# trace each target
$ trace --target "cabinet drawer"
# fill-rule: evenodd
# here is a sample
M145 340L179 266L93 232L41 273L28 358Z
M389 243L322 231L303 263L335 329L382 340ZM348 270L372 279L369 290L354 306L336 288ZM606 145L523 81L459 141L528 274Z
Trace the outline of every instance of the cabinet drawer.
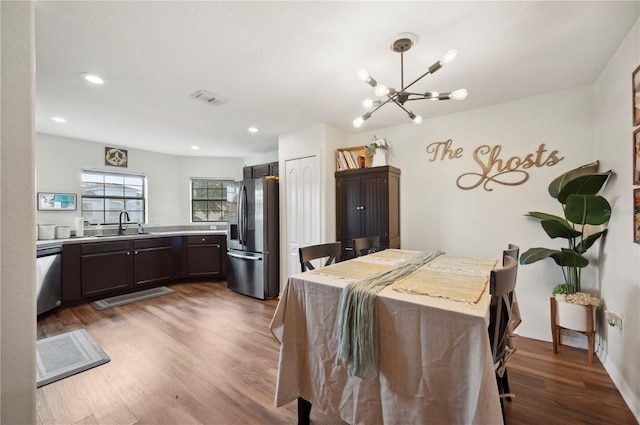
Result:
M172 243L171 242L171 238L153 238L151 239L141 239L133 241L133 248L136 249L152 248L161 247L171 247Z
M187 244L191 245L204 244L221 244L225 238L223 236L215 235L202 235L200 236L187 236Z
M130 250L131 245L130 241L114 241L112 242L105 242L89 243L83 244L81 250L81 254L97 254L102 253L122 251L126 251Z

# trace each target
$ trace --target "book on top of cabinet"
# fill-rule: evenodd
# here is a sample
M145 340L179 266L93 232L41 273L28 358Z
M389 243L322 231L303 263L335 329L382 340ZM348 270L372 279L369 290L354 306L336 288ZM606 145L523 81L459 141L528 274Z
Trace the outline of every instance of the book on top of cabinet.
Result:
M367 168L371 166L370 158L366 154L366 146L358 146L354 147L336 149L336 170L340 171L363 168Z

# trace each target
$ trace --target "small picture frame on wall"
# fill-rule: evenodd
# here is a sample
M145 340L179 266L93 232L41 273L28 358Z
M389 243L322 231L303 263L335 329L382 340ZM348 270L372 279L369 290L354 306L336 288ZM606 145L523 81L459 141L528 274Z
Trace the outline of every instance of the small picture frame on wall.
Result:
M633 126L636 126L640 125L640 64L632 73L632 98L633 106L632 104L633 116Z
M640 185L640 127L633 132L633 185Z
M119 167L128 167L128 151L124 149L109 147L105 147L105 165Z
M76 194L70 193L51 193L39 192L37 195L37 209L43 211L49 210L54 211L73 210L77 210L76 199Z
M640 243L640 189L636 188L633 192L634 198L633 203L633 207L634 215L633 213L634 233L634 243Z

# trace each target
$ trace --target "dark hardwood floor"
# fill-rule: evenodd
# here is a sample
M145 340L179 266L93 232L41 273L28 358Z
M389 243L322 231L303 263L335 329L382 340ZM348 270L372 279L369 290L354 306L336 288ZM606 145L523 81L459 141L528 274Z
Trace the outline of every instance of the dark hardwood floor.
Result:
M203 282L171 285L178 293L103 311L96 311L88 304L53 311L38 320L38 339L84 327L111 357L109 363L40 388L37 392L37 424L43 424L294 424L297 420L296 402L277 409L273 404L279 346L268 327L278 300L260 301L228 291L225 282ZM509 379L515 398L505 404L507 423L511 425L528 424L637 424L635 419L597 359L589 365L585 351L562 346L559 354L553 355L551 344L520 337L517 352L510 362ZM312 412L311 419L314 424L344 424L341 420Z

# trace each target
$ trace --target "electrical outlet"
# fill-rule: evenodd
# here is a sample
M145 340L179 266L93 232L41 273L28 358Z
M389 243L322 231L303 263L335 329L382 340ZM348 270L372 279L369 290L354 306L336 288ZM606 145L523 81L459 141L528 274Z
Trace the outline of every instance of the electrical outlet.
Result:
M620 329L621 331L623 328L623 320L622 316L614 312L609 311L605 311L605 314L608 325L612 327L616 327Z

